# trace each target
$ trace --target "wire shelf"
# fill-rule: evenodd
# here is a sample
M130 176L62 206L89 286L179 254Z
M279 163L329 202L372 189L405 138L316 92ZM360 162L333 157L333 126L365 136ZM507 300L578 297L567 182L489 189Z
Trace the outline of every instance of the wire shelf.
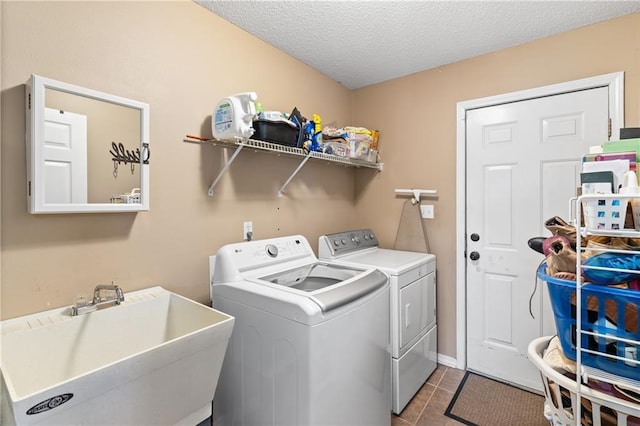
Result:
M242 149L247 148L267 153L297 157L303 157L302 161L279 190L277 194L282 195L285 188L306 162L310 159L324 161L331 164L338 164L346 167L363 168L368 168L380 171L383 167L383 163L377 163L313 151L308 152L300 148L276 144L260 140L243 138L237 138L230 140L208 139L188 135L184 142L200 144L216 145L226 148L235 148L235 151L227 161L225 165L209 187L208 194L213 197L215 187L223 175Z

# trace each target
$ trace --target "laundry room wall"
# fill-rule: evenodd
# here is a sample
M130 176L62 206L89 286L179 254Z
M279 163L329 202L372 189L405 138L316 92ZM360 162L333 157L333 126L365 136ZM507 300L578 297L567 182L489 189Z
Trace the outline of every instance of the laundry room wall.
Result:
M1 182L0 319L71 304L77 296L89 293L96 284L114 281L128 291L158 284L198 301L208 301L208 259L221 245L241 240L243 221L252 220L256 238L303 233L316 248L318 235L359 227L373 227L385 248L393 247L404 198L395 198L394 188L416 187L439 190L439 199L425 202L435 206L435 219L425 221L433 253L438 256L439 353L456 357L455 231L456 139L455 107L457 102L618 71L625 71L625 125L640 127L640 14L635 14L354 91L349 90L190 1L162 2L0 2L1 33ZM139 213L36 215L27 214L24 132L24 84L32 73L150 103L151 112L151 211ZM215 104L223 96L249 90L256 91L265 108L287 111L296 105L305 115L320 114L325 123L350 124L379 129L383 171L357 170L316 163L306 165L280 198L275 193L299 162L294 159L243 151L222 179L213 198L206 196L207 187L222 168L229 153L222 148L182 142L186 134L210 135L210 117Z
M89 294L98 283L117 283L126 291L158 285L201 302L208 302L208 260L223 244L241 241L243 221L252 221L256 239L303 233L315 248L320 234L351 228L354 224L354 170L327 164L309 161L279 198L276 193L300 160L244 150L215 188L215 197L207 197L207 188L220 171L229 152L220 147L193 144L182 141L187 133L211 137L211 114L218 100L230 94L255 90L265 109L289 111L295 106L305 115L320 114L326 123L348 124L351 117L351 91L190 1L149 2L0 2L2 49L2 175L1 318L7 318L72 304L77 296ZM150 211L137 213L34 215L27 213L26 182L24 85L32 73L150 104L151 178ZM111 162L109 152L104 153L104 162Z
M456 106L458 102L496 95L615 72L624 71L625 97L625 126L640 127L640 14L633 14L536 41L361 89L354 92L354 124L380 129L380 150L385 170L370 180L356 174L356 215L358 226L374 228L383 246L393 247L404 199L395 196L394 188L413 188L438 189L438 199L423 202L435 205L435 218L425 220L431 250L437 257L439 353L456 358L456 278L456 256Z

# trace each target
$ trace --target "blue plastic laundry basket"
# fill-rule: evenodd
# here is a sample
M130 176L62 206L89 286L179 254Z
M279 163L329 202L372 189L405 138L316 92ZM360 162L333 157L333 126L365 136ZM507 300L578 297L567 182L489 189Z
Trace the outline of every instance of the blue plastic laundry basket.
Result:
M635 380L640 380L640 365L634 362L640 349L640 345L616 341L611 337L640 341L640 323L638 313L640 302L640 291L592 284L585 284L581 292L581 330L594 332L605 336L593 336L581 333L582 364ZM576 282L556 278L546 274L546 263L542 263L537 272L537 277L546 282L548 287L558 335L565 356L572 360L576 361ZM588 310L588 302L598 305ZM610 358L615 355L624 359Z

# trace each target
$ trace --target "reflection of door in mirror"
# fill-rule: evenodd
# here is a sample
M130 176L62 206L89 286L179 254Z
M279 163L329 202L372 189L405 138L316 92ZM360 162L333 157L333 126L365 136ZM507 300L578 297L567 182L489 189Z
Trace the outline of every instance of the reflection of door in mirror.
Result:
M149 211L149 104L32 74L25 87L27 178L27 202L29 212L33 214L54 213L96 213ZM83 124L76 123L77 116L83 116Z
M87 116L50 108L45 108L44 143L43 151L44 163L45 203L87 203Z
M86 152L87 170L87 189L88 199L84 202L93 203L109 203L111 198L115 196L130 193L133 188L141 187L140 164L115 164L110 153L113 141L117 144L122 143L125 148L132 151L140 148L141 127L139 110L129 107L48 88L45 91L45 107L87 115L87 137L89 141ZM48 200L49 187L46 194Z

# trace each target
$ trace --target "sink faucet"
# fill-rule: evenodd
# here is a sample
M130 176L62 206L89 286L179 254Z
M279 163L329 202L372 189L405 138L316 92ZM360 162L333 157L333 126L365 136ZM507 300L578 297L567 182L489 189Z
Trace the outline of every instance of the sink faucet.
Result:
M101 284L96 286L94 290L93 298L90 302L86 297L81 297L77 299L75 304L71 308L71 316L76 316L97 310L97 309L109 306L118 305L124 300L124 295L123 291L119 286L112 284ZM108 293L105 295L102 293Z

